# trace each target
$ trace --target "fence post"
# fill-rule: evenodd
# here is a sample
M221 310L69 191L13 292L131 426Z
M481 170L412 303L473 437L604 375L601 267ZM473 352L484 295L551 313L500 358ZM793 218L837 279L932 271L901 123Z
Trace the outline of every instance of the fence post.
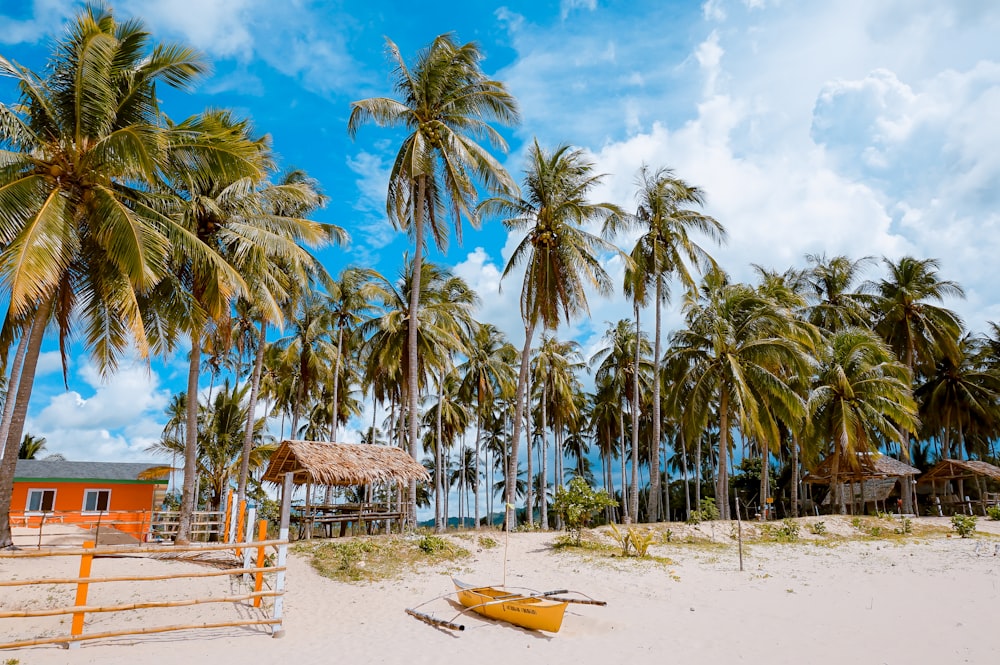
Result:
M244 536L244 521L246 512L247 504L246 500L241 500L238 505L235 528L236 526L235 539L231 542L243 542ZM238 559L242 556L242 552L240 548L236 548L235 554Z
M231 521L233 509L233 493L231 489L227 495L226 506L224 516L223 523L220 527L220 541L228 543L233 541L233 531Z
M285 632L281 623L283 608L283 597L285 582L285 573L284 569L287 559L287 542L289 535L290 511L291 494L293 489L294 472L287 472L284 476L280 517L280 523L279 540L284 541L278 548L276 565L280 568L276 574L275 587L276 594L273 611L273 618L279 622L272 630L272 637L277 638L283 637Z
M268 523L266 519L261 519L258 523L258 541L264 542L267 538L267 527ZM265 547L262 546L257 548L257 553L256 568L263 568L266 560L265 551ZM263 587L263 572L259 570L255 574L255 580L254 591L258 593L262 591ZM256 596L253 600L253 606L258 609L261 604L261 596Z
M82 581L77 583L77 590L75 602L76 607L86 606L89 587L88 582ZM73 613L71 632L71 636L76 637L82 634L84 625L85 613L83 612ZM85 579L90 577L93 554L82 554L81 559L79 577ZM77 640L71 640L68 645L69 648L78 648L81 642ZM91 549L95 547L95 541L86 541L83 545L84 548Z

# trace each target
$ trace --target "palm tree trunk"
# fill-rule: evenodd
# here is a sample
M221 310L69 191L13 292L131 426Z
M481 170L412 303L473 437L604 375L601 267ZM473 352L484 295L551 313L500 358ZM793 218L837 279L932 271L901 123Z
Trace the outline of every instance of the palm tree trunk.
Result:
M479 400L477 400L477 429L475 443L475 455L474 459L475 469L475 474L473 484L475 513L474 511L474 528L479 531L480 525L480 500L479 493L481 440L482 422Z
M190 540L193 514L196 508L197 455L198 443L197 417L198 413L198 388L200 364L202 330L200 324L194 324L191 334L192 345L189 358L189 372L187 388L187 413L185 442L184 473L178 530L175 539L176 544L188 544Z
M442 438L443 383L444 379L443 374L439 377L438 384L438 404L436 421L435 444L435 457L437 458L436 465L442 456L443 443ZM440 492L436 492L435 500L436 514L440 514L440 503L442 499ZM436 530L440 533L440 525L436 524Z
M4 403L2 418L0 422L0 451L6 451L6 443L16 399L23 364L29 343L31 327L22 331L7 384L7 396Z
M799 496L798 492L799 482L799 442L798 435L793 432L792 437L791 466L792 468L791 485L791 517L799 517Z
M656 471L652 474L649 507L650 521L659 521L660 469L660 453L659 448L661 437L661 406L660 402L661 388L660 366L661 346L661 311L660 304L662 296L662 278L658 273L656 279L654 304L655 310L653 378L653 416L652 438L653 444L650 449L653 453L650 463L651 469ZM669 521L670 517L669 502L669 479L668 484L664 509L665 518Z
M639 378L641 339L641 333L639 319L639 310L638 299L634 303L635 324L636 328L634 365L632 374L631 419L632 428L631 437L631 478L632 486L630 495L630 514L633 521L638 521L639 485L639 418L640 414L639 391Z
M535 325L534 321L529 321L525 328L525 340L521 355L521 363L515 397L515 411L508 463L506 469L507 474L505 491L506 513L505 523L510 530L516 527L516 512L514 508L515 493L517 477L517 464L520 438L525 408L525 394L528 378L530 349Z
M526 423L525 424L527 436L526 439L527 474L526 493L526 520L529 527L534 525L534 515L535 499L534 484L536 481L533 475L534 466L533 453L533 441L532 428L531 409L529 404L525 412ZM530 402L531 387L530 383L526 390L526 401Z
M408 317L407 350L407 372L409 415L409 451L414 460L419 460L419 420L418 329L419 300L420 296L424 230L423 225L426 177L420 174L417 178L417 185L413 211L414 256L412 266L411 287ZM416 479L409 481L409 492L408 511L410 523L416 525Z
M540 466L541 476L539 491L540 509L540 525L542 530L547 530L548 526L547 504L546 495L548 469L547 462L547 441L548 437L547 420L547 404L548 378L547 374L542 383L541 410L541 462Z
M252 447L256 405L259 393L266 342L266 321L261 318L254 368L251 381L251 389L248 406L247 424L244 435L243 449L241 457L238 485L238 503L246 499L246 490L249 472L249 459Z
M686 441L682 430L679 434L681 445L681 456L682 474L684 478L685 502L685 520L690 519L691 507L690 480L687 462L687 458ZM669 514L668 519L669 522Z
M701 494L702 472L702 438L699 438L696 443L695 454L695 503L694 510L701 510Z
M621 486L622 522L626 524L631 523L631 514L629 506L630 503L629 498L626 468L627 451L625 446L624 415L622 411L619 411L619 443L621 450L620 464L621 478Z
M30 330L22 332L22 341L19 345L17 355L21 356L21 364L19 368L17 359L12 368L11 380L5 404L5 414L9 403L13 401L13 405L8 422L3 455L0 465L0 549L13 547L13 543L9 518L13 492L13 484L19 450L37 366L37 362L47 322L53 306L53 300L49 298L42 301L34 315ZM19 369L16 393L12 398L14 371ZM23 344L24 337L28 339L27 344Z
M723 388L720 398L720 436L718 456L718 469L716 489L716 503L720 513L720 520L730 520L730 514L728 496L728 468L727 464L729 440L729 421L728 417L729 401L729 393Z
M338 325L337 336L337 354L335 362L332 399L333 403L333 433L331 438L333 442L336 442L339 428L339 383L342 352L343 348L342 344L343 330L342 326Z

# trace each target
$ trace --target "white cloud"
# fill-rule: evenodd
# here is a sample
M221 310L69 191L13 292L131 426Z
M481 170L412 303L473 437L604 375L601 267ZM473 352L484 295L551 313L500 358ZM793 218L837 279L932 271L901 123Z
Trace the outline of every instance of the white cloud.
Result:
M76 4L75 0L33 0L29 18L15 19L0 14L0 44L35 43L57 31L58 27L65 21L67 16L71 15Z
M512 37L521 57L501 74L522 101L527 128L546 146L567 138L594 151L599 171L614 175L595 197L630 204L638 164L667 165L708 193L708 209L730 229L730 245L714 253L737 279L751 279L750 262L780 269L801 264L806 251L898 257L903 254L941 258L943 276L961 281L971 295L968 303L953 303L975 329L1000 309L988 266L1000 250L1000 197L994 184L1000 180L1000 128L993 119L1000 104L1000 70L994 36L1000 29L1000 13L964 5L849 0L835 6L821 3L729 2L711 0L702 5L703 33L682 52L665 47L644 24L602 16L603 30L592 24L574 31L566 23L539 29L528 25ZM616 34L614 63L579 56L599 52L600 35ZM623 90L627 75L616 70L642 63L642 86ZM593 319L612 311L598 304ZM590 81L601 81L603 93L595 92ZM647 54L659 54L653 65Z
M255 49L255 40L251 33L254 17L261 8L259 0L228 0L224 2L209 0L172 0L168 2L152 3L141 0L120 0L119 4L121 8L136 16L142 16L145 22L159 34L172 33L181 35L185 43L218 57L233 57L244 59L251 57Z
M139 363L124 367L107 381L103 381L94 365L87 361L78 371L76 377L91 390L80 392L74 390L57 393L40 411L29 418L26 429L33 434L47 437L47 452L60 453L73 460L105 459L136 459L150 456L143 452L146 446L159 439L165 417L161 415L169 398L169 391L160 389L158 376Z
M597 7L597 0L560 0L560 17L564 20L568 17L570 13L576 10L585 10L593 12Z

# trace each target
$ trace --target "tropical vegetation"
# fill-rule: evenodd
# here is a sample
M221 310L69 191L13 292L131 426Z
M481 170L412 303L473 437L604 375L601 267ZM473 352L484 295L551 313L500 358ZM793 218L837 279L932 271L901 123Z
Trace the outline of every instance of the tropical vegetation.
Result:
M2 420L0 427L0 547L8 546L13 472L18 456L36 456L46 440L24 433L40 350L48 338L66 355L74 339L109 377L127 352L146 361L187 349L187 389L170 396L161 440L150 450L184 469L181 540L195 507L217 507L228 489L261 500L260 474L274 445L288 437L402 447L427 467L433 480L426 486L341 489L355 498L397 502L413 524L424 507L439 532L451 523L576 529L587 520L633 522L737 517L737 510L774 503L784 515L798 515L806 505L802 474L824 458L836 457L835 476L869 454L888 454L922 467L944 457L996 462L1000 423L1000 323L972 332L949 305L964 292L934 258L807 255L799 266L759 267L750 281L734 281L708 250L726 240L725 224L702 211L708 194L667 167L642 166L636 178L635 206L591 199L603 179L586 152L570 145L528 145L520 188L495 155L507 146L498 128L518 122L517 102L504 85L484 74L480 47L447 34L437 37L411 61L388 41L395 95L353 102L346 131L355 136L367 123L402 131L386 194L387 223L411 235L413 246L395 277L353 263L336 247L348 241L345 229L311 219L327 200L321 184L300 171L277 172L278 156L268 136L232 111L211 108L176 123L160 108L155 84L187 89L208 72L205 57L184 45L158 44L138 20L120 21L104 6L85 8L54 47L49 67L38 74L0 56L0 73L17 81L18 99L0 101L0 288L9 301L0 332ZM485 294L429 256L430 241L443 250L450 232L489 221L503 223L514 241L501 282L519 293L520 328L478 319ZM571 326L588 318L593 297L617 297L630 304L632 316L598 326L590 348ZM314 252L324 246L344 260L338 275L332 277Z

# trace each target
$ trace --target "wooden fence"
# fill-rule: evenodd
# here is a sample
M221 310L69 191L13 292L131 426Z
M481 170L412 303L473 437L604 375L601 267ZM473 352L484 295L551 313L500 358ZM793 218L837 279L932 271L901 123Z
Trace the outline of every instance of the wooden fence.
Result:
M140 545L96 547L92 541L85 543L83 548L0 552L0 559L11 559L60 556L80 558L78 577L0 580L0 588L36 585L76 585L76 597L73 605L26 610L8 610L0 606L0 620L63 615L72 615L70 634L0 643L0 649L5 649L48 644L65 644L73 648L86 640L184 630L221 628L241 626L270 626L272 635L281 636L285 562L287 555L287 526L284 530L285 538L278 540L266 540L267 523L262 519L258 524L258 537L257 541L179 546ZM220 597L199 597L176 600L154 600L112 605L88 605L87 600L90 584L219 577L244 575L253 581L253 591ZM274 598L270 618L260 609L258 618L248 618L209 623L164 625L84 634L85 619L88 614L189 606L207 603L248 603L255 608L261 608L262 598ZM156 553L205 552L234 549L238 558L242 554L244 566L229 569L157 575L91 576L91 569L94 556L132 556ZM277 559L274 565L269 565L266 548L277 548ZM270 590L264 590L264 575L276 574ZM0 629L0 635L9 632Z
M10 512L10 527L37 529L38 534L31 534L31 538L40 548L47 535L57 531L60 526L68 525L94 530L94 541L100 543L99 535L102 528L110 528L128 535L141 542L172 540L177 531L179 523L179 511L106 511L94 512L72 511L53 511L33 513ZM191 541L207 541L223 534L226 513L222 511L195 511L192 516Z

